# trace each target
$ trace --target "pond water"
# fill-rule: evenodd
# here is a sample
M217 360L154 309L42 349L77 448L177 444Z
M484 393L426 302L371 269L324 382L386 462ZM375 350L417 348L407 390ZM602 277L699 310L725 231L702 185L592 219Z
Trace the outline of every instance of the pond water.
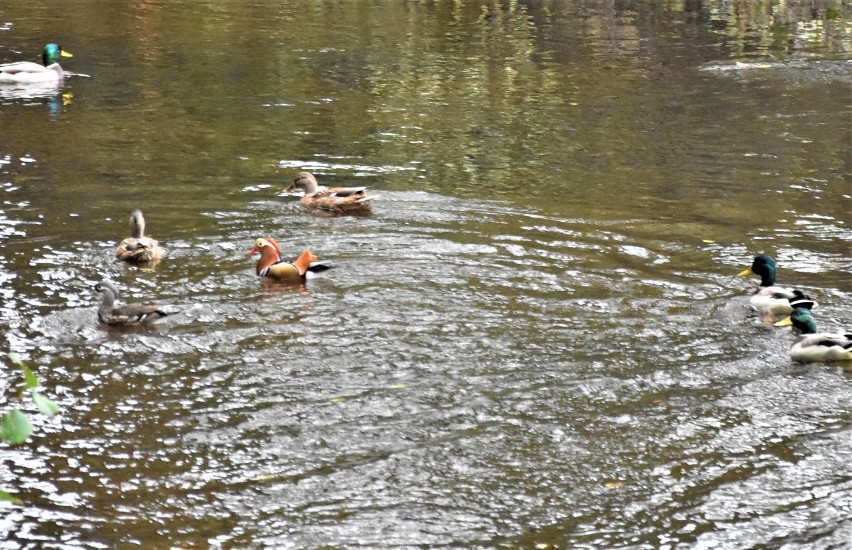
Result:
M852 541L852 369L791 362L792 332L760 323L747 304L759 280L735 277L761 251L778 259L780 283L803 288L821 303L815 314L822 329L852 328L852 185L850 181L850 18L842 2L437 2L143 1L128 3L6 2L0 9L0 61L34 59L49 40L72 52L62 90L0 89L0 316L3 349L23 356L64 411L47 419L19 397L21 379L5 361L0 412L22 406L36 427L24 446L0 446L0 488L15 493L25 505L0 504L0 548L333 548L378 547L531 548L842 547ZM372 216L315 217L280 192L304 168L329 185L368 185L375 198ZM275 237L289 256L307 246L335 266L328 276L293 287L257 280L248 248L262 235ZM151 328L110 330L97 325L95 282L111 278L127 298L182 309ZM133 208L141 208L167 256L152 270L118 264L112 256Z

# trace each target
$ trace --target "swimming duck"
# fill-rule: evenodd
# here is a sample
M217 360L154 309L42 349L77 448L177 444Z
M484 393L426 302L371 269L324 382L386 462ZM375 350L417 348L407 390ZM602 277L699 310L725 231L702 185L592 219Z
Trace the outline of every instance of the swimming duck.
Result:
M319 185L314 175L309 172L301 172L294 179L293 185L284 191L289 192L300 188L306 192L299 202L306 207L337 213L354 212L368 213L371 208L369 201L373 198L365 193L366 187L347 187L327 188Z
M71 53L63 50L60 46L54 43L45 45L42 55L43 66L33 62L17 62L0 65L0 83L25 84L52 82L59 82L64 76L62 68L58 63L59 57L72 57Z
M177 312L169 311L154 306L137 303L116 306L115 302L119 296L119 292L110 281L105 280L95 285L95 290L101 294L102 301L98 309L98 318L101 323L112 326L137 325L151 322Z
M257 239L247 254L260 254L260 258L256 264L256 275L282 281L302 281L310 274L317 274L331 268L330 262L319 261L315 255L306 248L293 262L287 262L281 258L281 249L277 242L270 237Z
M840 334L818 333L816 322L810 310L803 308L796 308L788 317L774 324L776 326L793 326L801 332L799 339L792 347L790 351L791 358L796 361L805 362L852 361L852 334Z
M116 249L116 258L120 260L135 264L147 264L159 261L162 257L162 250L159 246L157 241L148 237L144 236L145 222L142 212L137 209L132 211L130 219L131 237L123 239Z
M755 257L751 266L738 274L740 276L757 275L761 276L761 285L752 295L749 301L751 306L763 315L763 322L773 322L776 316L790 314L794 308L790 303L804 299L812 302L812 307L819 305L800 290L781 287L774 284L777 274L777 267L774 259L766 255L760 255Z

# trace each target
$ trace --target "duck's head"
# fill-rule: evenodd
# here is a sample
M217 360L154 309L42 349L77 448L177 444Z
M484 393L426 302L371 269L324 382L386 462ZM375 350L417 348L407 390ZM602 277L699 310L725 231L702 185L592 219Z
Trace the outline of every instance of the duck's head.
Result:
M71 53L63 50L58 44L50 43L43 48L42 58L43 64L46 67L55 63L58 63L60 57L74 57Z
M101 295L104 303L111 304L119 297L119 292L115 286L108 280L103 280L95 285L94 289Z
M750 268L744 270L737 275L741 276L756 275L761 276L761 286L771 286L774 284L777 274L777 267L773 258L767 255L760 255L755 257Z
M309 172L300 172L294 179L293 185L286 190L286 192L294 191L298 188L303 189L307 195L308 194L316 192L318 185L318 183L314 175Z
M258 254L264 255L269 254L275 254L276 256L280 256L280 247L276 241L270 237L263 237L256 240L253 247L248 252L249 255Z
M798 307L786 318L774 324L777 326L793 326L803 334L813 334L817 332L817 327L816 322L810 310L806 308Z
M145 224L145 220L143 215L141 211L137 209L132 211L130 219L131 234L133 238L139 239L144 236Z
M277 262L281 261L280 252L280 248L277 242L270 237L259 238L255 241L254 245L248 252L249 255L260 254L260 258L257 262L255 270L259 273L264 269Z

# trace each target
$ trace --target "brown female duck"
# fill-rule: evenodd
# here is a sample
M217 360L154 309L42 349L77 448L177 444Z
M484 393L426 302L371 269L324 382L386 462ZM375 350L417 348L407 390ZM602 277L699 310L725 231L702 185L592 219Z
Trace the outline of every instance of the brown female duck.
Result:
M371 209L370 201L373 197L366 195L366 187L347 187L327 188L319 185L314 175L309 172L301 172L295 177L293 185L284 191L289 192L301 187L305 192L304 196L300 199L300 203L306 207L336 213L358 212L363 213L369 213Z
M146 264L158 262L162 257L162 250L159 246L157 241L144 235L145 225L145 221L141 211L137 209L131 213L130 222L131 236L121 241L116 250L116 258L120 260L135 264Z

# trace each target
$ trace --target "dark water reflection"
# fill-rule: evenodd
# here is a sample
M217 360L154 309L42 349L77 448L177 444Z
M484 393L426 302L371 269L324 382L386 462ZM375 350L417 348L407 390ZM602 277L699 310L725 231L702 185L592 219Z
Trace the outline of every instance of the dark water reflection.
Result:
M140 3L117 10L102 3L12 5L0 11L0 57L19 59L54 38L76 54L68 69L93 76L67 79L59 112L39 97L0 96L0 314L5 348L25 355L64 410L56 419L33 416L37 432L24 447L0 448L0 486L19 492L27 506L2 506L0 547L506 547L841 547L851 539L849 371L838 366L793 364L787 356L792 334L758 324L744 298L757 282L734 277L758 251L772 253L781 265L780 282L805 288L819 300L818 321L827 330L852 326L848 92L848 16L836 2L786 7L757 3L651 5L646 3L260 3ZM316 218L278 192L303 168L329 184L366 183L378 196L372 217ZM258 282L246 249L269 233L293 254L306 245L336 265L328 277L293 287ZM96 325L93 284L105 276L114 279L128 297L182 308L182 313L143 330L106 330ZM133 207L141 207L168 256L154 271L117 265L111 257ZM3 377L3 409L18 403L15 377Z

